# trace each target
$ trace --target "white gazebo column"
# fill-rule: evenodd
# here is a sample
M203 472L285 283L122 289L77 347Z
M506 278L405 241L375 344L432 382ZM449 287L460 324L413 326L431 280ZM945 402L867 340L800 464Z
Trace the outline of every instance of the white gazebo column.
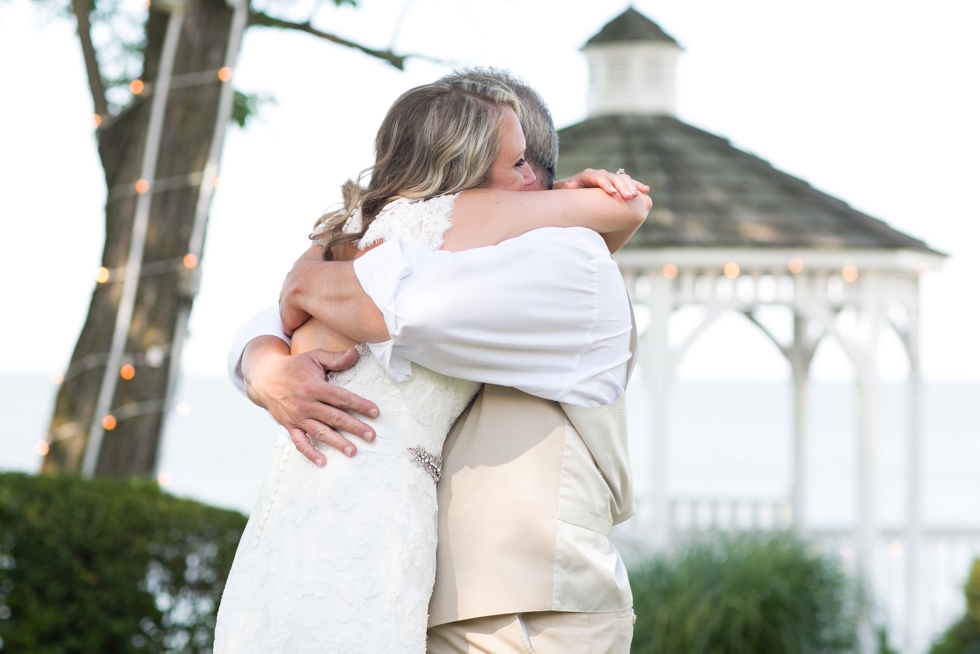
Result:
M794 411L793 424L794 434L792 493L791 497L792 507L792 523L798 531L802 531L806 525L805 514L807 479L806 462L806 438L808 414L809 382L809 370L812 354L808 334L809 321L798 312L794 312L794 331L793 344L786 353L791 367L794 397Z
M873 600L874 590L876 525L875 514L875 477L874 472L875 454L877 395L877 355L879 335L881 327L881 314L878 296L878 279L874 272L863 274L860 283L857 328L855 343L857 376L858 414L858 515L856 535L860 576ZM875 650L873 627L868 607L861 623L861 651L867 654Z
M919 558L921 546L921 512L922 466L921 425L922 414L921 377L921 356L919 338L918 287L915 281L915 291L906 306L909 324L903 337L909 358L907 446L907 489L906 562L905 633L904 653L915 654L921 650L919 617L921 604L919 585Z
M650 281L650 295L648 300L649 326L641 348L641 360L650 398L652 461L651 498L651 544L658 552L667 549L672 541L670 507L667 485L667 438L668 432L667 409L674 364L668 341L668 321L674 307L673 281L668 279L658 270L649 270L648 274Z

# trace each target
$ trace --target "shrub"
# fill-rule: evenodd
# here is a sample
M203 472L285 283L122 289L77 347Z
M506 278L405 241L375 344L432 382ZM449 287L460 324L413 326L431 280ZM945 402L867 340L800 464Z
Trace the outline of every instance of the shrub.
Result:
M940 638L932 647L929 654L980 654L980 560L976 560L973 566L967 582L964 588L967 602L967 613L945 633Z
M0 646L4 651L41 653L192 652L210 651L217 604L247 518L241 514L166 495L153 483L145 481L86 480L69 476L36 476L0 473Z
M806 543L789 534L750 534L719 536L694 542L673 557L659 557L629 572L637 617L632 652L646 654L800 654L856 651L860 603L858 590L836 559L811 553Z

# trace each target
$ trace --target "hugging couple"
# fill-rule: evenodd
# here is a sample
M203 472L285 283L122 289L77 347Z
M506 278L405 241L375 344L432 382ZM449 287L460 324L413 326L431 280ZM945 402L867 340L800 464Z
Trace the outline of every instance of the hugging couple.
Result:
M236 386L285 426L237 552L217 615L215 653L620 653L628 653L633 630L632 597L624 563L607 535L635 511L628 457L624 393L636 358L636 330L625 285L610 254L624 245L650 211L649 189L623 173L589 170L555 183L558 140L548 108L536 92L504 71L476 69L459 72L402 94L389 110L375 138L376 160L366 175L343 185L344 207L319 219L311 237L315 243L286 276L278 308L259 313L238 332L229 356L229 372Z

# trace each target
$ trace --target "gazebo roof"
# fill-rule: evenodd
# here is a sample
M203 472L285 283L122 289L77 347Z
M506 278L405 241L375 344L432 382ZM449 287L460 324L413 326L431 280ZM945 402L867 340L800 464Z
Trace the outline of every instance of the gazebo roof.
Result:
M648 41L668 43L678 45L675 39L666 33L654 22L631 7L608 23L594 36L585 44L586 48L593 45L627 42Z
M908 249L934 253L924 242L903 233L792 176L774 168L766 161L733 147L729 141L667 116L628 116L610 115L591 118L560 131L559 177L569 175L588 167L615 170L621 167L638 180L650 185L653 208L645 223L627 245L628 250L675 247L710 248Z

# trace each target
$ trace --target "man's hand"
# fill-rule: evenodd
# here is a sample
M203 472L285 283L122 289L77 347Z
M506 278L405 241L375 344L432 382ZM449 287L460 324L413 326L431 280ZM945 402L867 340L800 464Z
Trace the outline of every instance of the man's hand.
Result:
M303 299L306 295L307 287L304 282L308 282L311 272L317 269L318 264L323 262L323 246L315 245L304 252L302 256L296 261L284 280L279 299L281 322L285 333L291 336L294 331L312 316L303 306Z
M326 464L326 457L311 444L312 437L350 456L356 454L356 448L339 430L358 435L370 443L376 435L371 428L351 415L348 410L373 418L380 414L376 405L342 388L326 383L326 372L350 368L357 360L356 350L340 354L316 350L292 357L285 342L273 336L262 336L251 341L246 348L242 360L242 369L248 396L254 403L269 410L275 420L287 430L298 451L320 467Z
M611 195L619 195L626 199L634 198L641 193L649 193L650 187L634 180L628 175L624 173L613 174L605 170L587 169L571 177L555 182L553 189L560 189L601 188Z
M364 291L358 281L352 261L324 261L322 257L323 247L313 245L296 261L284 280L279 300L280 317L284 333L290 335L310 317L315 317L336 331L358 342L369 343L378 343L386 341L390 338L383 314Z

